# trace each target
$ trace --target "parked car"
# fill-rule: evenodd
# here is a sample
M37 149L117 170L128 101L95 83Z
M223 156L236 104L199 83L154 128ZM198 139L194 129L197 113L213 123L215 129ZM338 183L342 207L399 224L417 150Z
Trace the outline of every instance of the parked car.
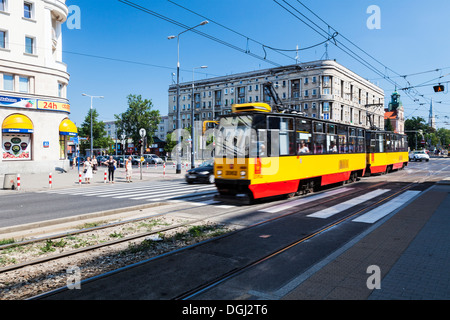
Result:
M423 150L421 151L416 151L410 152L409 156L409 160L412 161L424 161L428 162L430 158L428 154Z
M185 179L187 183L195 183L193 182L208 183L212 184L215 182L214 171L214 162L215 161L211 160L210 161L206 161L201 164L200 166L193 169L188 170L185 176Z
M113 156L113 159L116 160L117 164L117 167L124 167L124 161L122 156Z
M132 155L131 158L132 156L132 165L138 165L140 162L141 157L136 155Z
M161 158L154 154L145 154L144 157L144 163L155 164L162 164L165 162Z

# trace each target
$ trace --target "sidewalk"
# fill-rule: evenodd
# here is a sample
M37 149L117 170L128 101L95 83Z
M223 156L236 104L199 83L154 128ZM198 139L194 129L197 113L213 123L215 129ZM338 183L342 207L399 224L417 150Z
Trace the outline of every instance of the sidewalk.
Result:
M176 168L172 165L166 165L165 173L162 165L158 165L157 169L152 165L142 167L142 181L139 167L133 166L132 181L134 182L164 180L183 180L186 172L186 167L182 167L181 174L176 174ZM3 189L4 175L0 175L0 195L22 192L29 192L46 190L50 189L49 177L50 173L46 174L20 174L20 190ZM51 189L74 187L80 187L78 167L73 168L75 169L70 169L65 173L58 171L51 172L52 178ZM105 183L105 171L106 173L106 183L108 183L107 171L106 167L100 167L91 180L91 184L86 184L83 173L81 173L81 186L90 185L100 185ZM116 183L126 183L124 168L118 168L115 172L114 179Z
M307 272L308 275L291 285L292 290L282 297L286 300L328 299L338 300L450 300L450 179L446 178L429 189L411 203L398 211L395 215L378 223L367 232L350 243L333 257L323 261ZM369 289L368 285L372 283L374 272L368 271L370 266L378 266L380 273L380 288Z

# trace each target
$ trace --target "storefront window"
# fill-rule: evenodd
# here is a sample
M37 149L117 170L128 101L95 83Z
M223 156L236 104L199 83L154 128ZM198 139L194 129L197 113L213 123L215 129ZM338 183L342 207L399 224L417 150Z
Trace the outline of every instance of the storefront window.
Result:
M15 134L3 133L2 138L2 152L3 150L2 156L3 160L8 160L6 161L12 160L16 161L31 160L31 134Z
M64 135L60 135L59 137L60 153L60 159L65 159L66 157L66 139Z

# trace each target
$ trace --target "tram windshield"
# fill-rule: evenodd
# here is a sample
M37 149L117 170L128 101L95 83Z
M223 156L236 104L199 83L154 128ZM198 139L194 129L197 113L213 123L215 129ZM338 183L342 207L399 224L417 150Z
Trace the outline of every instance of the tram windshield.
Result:
M221 157L228 157L232 158L237 157L249 157L250 142L252 141L252 131L253 115L235 115L221 118L216 134L215 155Z

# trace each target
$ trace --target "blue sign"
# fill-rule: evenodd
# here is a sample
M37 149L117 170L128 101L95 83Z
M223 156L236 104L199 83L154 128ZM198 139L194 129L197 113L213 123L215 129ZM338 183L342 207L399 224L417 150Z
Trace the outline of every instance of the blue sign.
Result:
M43 144L44 149L45 148L49 148L49 141L44 141Z

